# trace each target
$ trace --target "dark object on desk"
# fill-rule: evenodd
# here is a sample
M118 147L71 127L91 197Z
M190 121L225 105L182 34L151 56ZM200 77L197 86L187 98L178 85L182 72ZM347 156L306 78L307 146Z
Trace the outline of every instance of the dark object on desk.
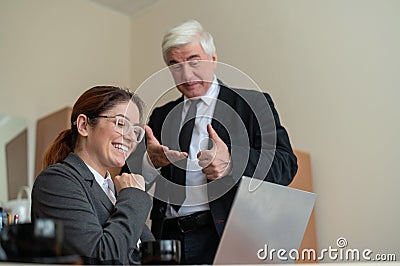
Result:
M4 227L1 233L1 244L7 256L9 261L15 261L26 260L28 258L35 258L54 257L61 256L61 247L63 239L63 228L61 222L59 222L47 219L37 219L35 223L15 224L8 225Z
M53 264L74 265L82 265L84 264L82 258L78 255L67 255L65 256L41 257L25 257L9 259L5 260L8 262L25 263L29 263L29 264L33 263L44 264Z
M176 265L180 263L181 253L181 244L179 240L158 240L154 241L142 242L140 250L141 260L142 264L147 265Z

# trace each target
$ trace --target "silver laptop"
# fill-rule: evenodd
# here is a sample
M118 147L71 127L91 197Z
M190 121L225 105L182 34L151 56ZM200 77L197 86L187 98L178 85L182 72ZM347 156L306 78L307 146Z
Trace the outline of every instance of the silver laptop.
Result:
M240 184L228 218L227 223L214 260L214 264L257 264L280 263L293 263L296 250L300 253L299 248L316 199L316 194L247 177L243 177Z

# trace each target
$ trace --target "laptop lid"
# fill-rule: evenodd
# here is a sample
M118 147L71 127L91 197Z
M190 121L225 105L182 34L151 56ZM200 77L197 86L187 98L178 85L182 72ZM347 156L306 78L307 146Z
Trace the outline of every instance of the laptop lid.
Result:
M230 212L213 264L255 264L278 263L294 263L294 250L298 251L316 199L316 194L243 176Z

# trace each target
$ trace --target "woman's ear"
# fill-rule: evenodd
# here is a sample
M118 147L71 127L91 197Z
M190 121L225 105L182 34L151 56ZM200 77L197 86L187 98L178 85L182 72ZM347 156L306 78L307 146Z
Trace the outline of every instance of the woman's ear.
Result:
M76 122L78 133L82 136L88 136L89 124L88 119L89 119L86 115L82 114L80 114L77 118Z

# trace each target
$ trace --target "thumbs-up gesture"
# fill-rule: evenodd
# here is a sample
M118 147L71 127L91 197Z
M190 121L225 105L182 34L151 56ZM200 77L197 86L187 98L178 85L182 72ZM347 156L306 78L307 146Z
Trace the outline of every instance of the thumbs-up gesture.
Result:
M155 168L163 167L173 162L181 160L188 156L187 152L182 152L174 150L170 150L167 146L161 145L157 139L154 135L151 128L146 125L144 129L145 129L147 142L147 152L150 160Z
M232 171L232 167L231 156L229 150L227 146L218 135L209 123L207 129L209 136L213 142L213 147L209 150L204 150L200 151L197 155L199 162L200 167L203 167L202 172L206 175L207 179L212 180L220 178L227 175Z

